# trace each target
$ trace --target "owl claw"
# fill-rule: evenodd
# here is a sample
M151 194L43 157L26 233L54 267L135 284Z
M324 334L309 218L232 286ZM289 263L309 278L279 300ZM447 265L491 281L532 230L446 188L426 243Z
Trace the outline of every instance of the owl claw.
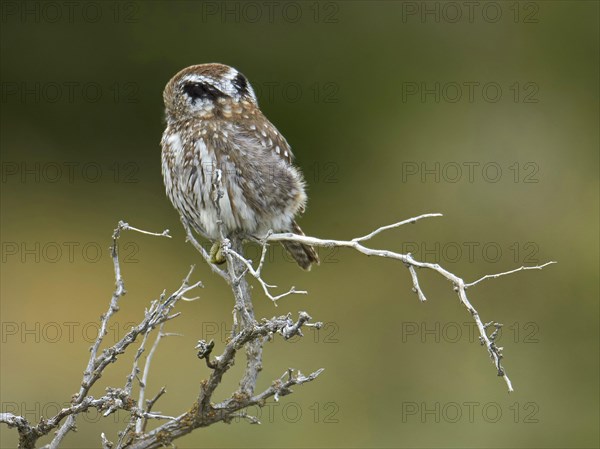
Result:
M226 259L223 254L221 246L219 242L215 242L212 246L210 250L210 262L217 265L221 265L225 263Z

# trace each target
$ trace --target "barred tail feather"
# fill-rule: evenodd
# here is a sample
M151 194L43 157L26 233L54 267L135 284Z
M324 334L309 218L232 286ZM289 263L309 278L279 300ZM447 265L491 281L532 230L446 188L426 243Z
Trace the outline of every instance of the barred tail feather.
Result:
M312 246L296 242L289 242L285 241L281 243L284 247L302 269L309 271L313 264L319 264L320 262L318 255L314 248ZM289 231L299 235L305 235L297 223L293 220L291 228Z

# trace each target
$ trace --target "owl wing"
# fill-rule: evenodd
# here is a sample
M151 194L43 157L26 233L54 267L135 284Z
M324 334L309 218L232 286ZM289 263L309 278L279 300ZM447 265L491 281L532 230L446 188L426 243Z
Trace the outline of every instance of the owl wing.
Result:
M278 130L258 110L248 119L235 121L230 123L232 132L228 136L228 155L235 166L240 168L239 178L244 184L245 196L251 204L259 209L264 207L273 210L287 210L290 204L296 204L298 212L303 212L306 196L304 192L304 180L302 174L293 164L294 156L288 143Z
M287 141L272 123L261 113L257 112L250 120L235 123L237 129L236 136L241 140L240 144L250 148L265 157L273 156L275 160L282 160L288 165L292 165L294 158L291 148Z

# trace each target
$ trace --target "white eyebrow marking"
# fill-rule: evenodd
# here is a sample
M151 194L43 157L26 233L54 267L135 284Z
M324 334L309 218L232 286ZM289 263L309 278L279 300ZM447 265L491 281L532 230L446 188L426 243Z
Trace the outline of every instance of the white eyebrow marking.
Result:
M255 92L247 78L236 69L227 65L228 70L222 75L214 77L197 73L187 74L181 80L181 84L188 82L207 84L213 86L229 96L239 101L242 97L233 82L235 78L239 75L243 76L246 81L246 89L249 96L255 104L258 104Z
M202 83L213 84L215 80L212 79L212 78L197 74L189 74L182 78L183 83L184 82L195 82Z
M198 74L189 74L183 77L181 81L184 83L188 82L205 84L213 86L222 92L232 97L236 98L240 97L232 82L232 77L231 79L229 71L227 74L221 77L214 77Z
M236 69L232 67L228 67L228 70L224 77L230 80L233 80L239 73Z

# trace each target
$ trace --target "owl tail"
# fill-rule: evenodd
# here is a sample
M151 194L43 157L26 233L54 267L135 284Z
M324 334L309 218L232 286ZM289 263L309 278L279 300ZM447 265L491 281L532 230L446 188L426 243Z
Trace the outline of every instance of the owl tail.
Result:
M320 262L318 255L312 246L296 242L290 242L285 241L281 242L283 246L298 264L303 269L309 271L313 264L319 264ZM291 229L288 231L300 235L305 235L299 226L295 221L292 221Z

